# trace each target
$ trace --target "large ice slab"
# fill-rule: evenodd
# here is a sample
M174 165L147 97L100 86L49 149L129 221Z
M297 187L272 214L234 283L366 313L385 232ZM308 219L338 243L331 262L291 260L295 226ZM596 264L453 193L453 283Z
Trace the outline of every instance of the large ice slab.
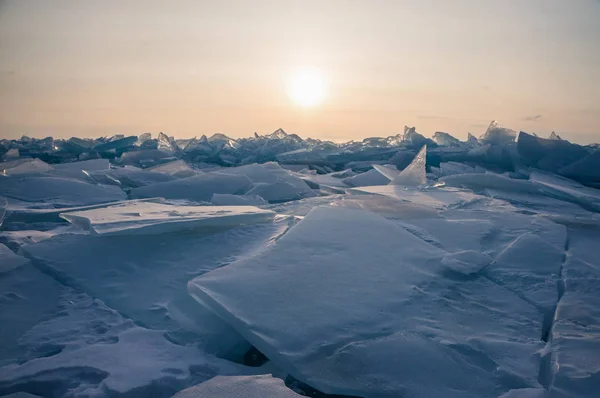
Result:
M219 172L211 172L194 176L132 189L131 194L132 198L140 198L161 197L169 199L183 199L209 202L214 193L221 194L245 194L251 187L252 182L247 176L241 175L224 174Z
M119 187L104 185L96 185L73 179L54 177L4 177L0 186L0 195L6 197L29 202L42 202L64 207L89 205L122 200L126 199L127 195Z
M186 344L192 342L201 346L208 352L227 355L247 346L232 329L206 309L196 303L187 293L186 284L190 279L261 250L285 231L288 223L277 222L249 225L208 234L186 233L172 233L157 235L120 235L116 236L60 235L22 248L26 255L49 273L96 298L100 299L120 313L151 329L166 330L171 339Z
M210 397L215 398L297 398L303 396L294 392L285 386L284 382L280 379L275 378L270 375L258 375L256 376L218 376L213 378L206 382L179 392L172 398L206 398Z
M182 230L200 229L207 230L231 227L269 221L273 219L275 213L250 206L189 206L175 205L150 201L130 201L107 207L73 212L61 213L61 217L94 235L150 234L159 234Z
M265 252L213 271L191 281L188 286L191 295L220 315L262 352L296 378L326 393L376 397L406 396L495 397L511 388L537 387L538 352L544 345L539 339L541 316L536 309L506 289L484 278L474 280L446 278L448 253L422 240L394 223L372 213L340 208L316 208Z

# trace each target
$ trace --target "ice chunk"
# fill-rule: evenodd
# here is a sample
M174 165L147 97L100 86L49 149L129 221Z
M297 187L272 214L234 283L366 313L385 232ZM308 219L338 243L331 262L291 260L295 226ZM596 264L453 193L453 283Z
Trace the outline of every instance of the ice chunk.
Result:
M106 172L110 170L110 162L106 159L93 159L91 160L79 161L70 163L54 164L54 169L44 174L45 176L75 179L94 184L98 182L103 183L102 181L96 181L91 174L95 173Z
M562 140L562 138L557 134L555 133L557 132L552 131L549 137L549 139L554 140Z
M21 156L20 155L18 148L13 148L9 150L4 154L4 159L7 160L12 160L17 159Z
M179 230L201 229L206 230L218 228L224 228L273 220L274 212L250 206L182 206L146 201L131 201L107 207L75 212L61 213L61 217L94 235L150 234L156 234L167 233Z
M397 185L410 187L414 187L427 184L425 165L426 167L426 146L424 145L410 164L403 170L401 172L397 172L388 168L384 168L383 166L376 165L372 166L381 173L391 180L389 185Z
M547 184L539 184L531 181L514 179L502 175L491 173L475 173L471 174L462 174L447 176L440 178L440 182L448 186L467 188L479 193L494 192L502 192L511 194L502 196L502 199L510 200L512 194L516 197L519 203L519 195L552 198L576 204L587 210L594 211L600 211L600 208L593 202L582 196L575 196L565 190L555 188Z
M172 398L206 398L210 397L215 398L297 398L302 396L294 392L285 386L284 382L280 379L275 378L270 375L259 375L255 376L217 376L206 382L179 392Z
M468 165L462 163L456 162L444 162L440 163L440 170L441 176L446 176L458 174L463 174L476 173L477 171L472 167Z
M0 243L0 274L7 272L11 270L19 267L28 262L29 261L25 258L16 254L7 247L4 244Z
M517 135L515 131L505 128L499 126L497 121L492 121L488 127L486 131L479 139L479 141L485 144L487 143L495 145L499 145L506 144L514 142Z
M248 194L253 195L258 195L270 202L278 202L299 199L314 196L314 194L309 186L301 179L295 176L275 163L270 162L262 165L254 164L239 167L224 169L222 173L242 176L246 176L252 181L254 185L252 189Z
M37 175L53 170L53 167L46 163L38 159L21 159L0 163L0 173L4 176L10 176Z
M213 194L211 201L212 204L219 206L253 206L264 205L268 203L260 196L258 195L242 195L220 194Z
M545 139L533 136L523 132L520 132L517 144L517 149L523 163L528 166L550 171L555 172L561 168L588 156L589 152L587 149L579 145L573 144L563 140L549 139Z
M106 170L102 170L89 173L90 177L98 183L112 185L117 185L123 188L134 188L158 183L172 181L176 178L167 174L166 174L144 170L131 166L127 166L123 167L119 167Z
M191 294L226 320L278 366L298 379L326 393L362 396L395 396L496 397L512 383L537 387L537 352L544 345L539 340L539 319L535 309L503 288L484 279L457 282L440 277L447 268L441 261L447 253L418 238L391 222L371 213L337 208L316 208L271 247L253 258L241 260L195 279L187 285Z
M162 173L178 178L183 178L192 176L198 173L198 172L191 168L185 161L180 159L170 162L152 167L147 170L158 173Z
M198 201L210 201L214 193L223 194L245 194L251 186L251 181L247 176L239 175L225 174L218 172L211 172L194 176L132 189L131 194L132 198L163 197L169 199L184 199Z
M461 142L456 138L449 134L444 132L435 132L432 138L434 142L439 145L444 146L460 146Z
M341 181L347 186L354 187L371 186L375 186L386 185L390 183L390 179L385 176L376 170L372 169L366 172L361 173L351 177L345 178Z
M592 185L596 187L600 185L600 148L588 156L558 170L558 173L561 175L589 185Z
M4 177L0 186L0 195L7 197L30 202L43 202L53 204L57 206L81 206L122 200L126 199L126 195L119 187L104 185L95 185L77 180L57 177L26 177L22 178L12 177Z
M157 163L165 161L167 159L173 159L173 153L164 150L152 149L141 149L143 150L136 151L124 152L118 160L118 163L122 165L153 165Z

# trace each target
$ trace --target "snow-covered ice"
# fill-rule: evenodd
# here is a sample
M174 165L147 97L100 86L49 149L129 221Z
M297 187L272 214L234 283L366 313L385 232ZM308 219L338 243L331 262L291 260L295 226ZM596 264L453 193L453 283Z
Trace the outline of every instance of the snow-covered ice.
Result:
M516 132L494 122L478 139L472 134L465 143L444 132L429 138L406 126L403 134L340 143L304 138L280 130L237 140L223 134L180 140L165 134L92 138L0 140L0 396L31 394L43 397L126 397L267 396L279 397L340 395L365 397L592 398L600 391L600 271L596 247L600 241L600 200L597 145L580 146L554 134L548 140L521 131L515 143Z

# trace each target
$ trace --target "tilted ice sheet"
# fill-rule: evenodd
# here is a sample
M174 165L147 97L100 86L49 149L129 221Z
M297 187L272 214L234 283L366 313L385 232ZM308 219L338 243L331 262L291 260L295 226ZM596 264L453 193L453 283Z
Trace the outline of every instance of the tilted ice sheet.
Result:
M177 178L170 175L141 169L131 166L126 166L124 167L118 167L105 170L100 170L87 173L93 180L101 184L116 185L125 188L135 188L174 180Z
M444 260L448 253L425 242L392 222L371 213L339 208L316 208L265 252L211 272L191 281L188 286L191 294L226 320L263 353L296 378L324 392L374 397L410 396L495 397L511 388L538 387L539 350L543 347L540 337L542 317L536 309L503 287L485 278L457 278Z
M132 189L130 197L135 198L163 197L169 199L183 199L209 202L213 194L242 194L247 192L251 187L251 181L248 177L229 174L223 174L219 172L211 172L194 176Z
M107 207L81 211L61 213L61 217L95 235L151 234L157 234L168 233L180 230L202 229L206 230L233 227L240 225L271 221L274 216L273 212L250 206L186 206L135 200Z
M394 173L383 167L374 164L374 168L391 180L389 185L395 185L413 187L427 184L426 171L425 167L426 165L426 145L424 145L409 165L405 169L400 172Z
M256 376L218 376L213 378L206 382L179 392L172 398L279 398L297 398L303 396L294 392L285 386L284 382L280 379L275 378L270 375L258 375Z
M126 199L127 195L119 187L113 186L92 184L73 179L54 177L3 177L0 186L0 196L11 198L28 202L42 202L58 206L82 206L122 200Z

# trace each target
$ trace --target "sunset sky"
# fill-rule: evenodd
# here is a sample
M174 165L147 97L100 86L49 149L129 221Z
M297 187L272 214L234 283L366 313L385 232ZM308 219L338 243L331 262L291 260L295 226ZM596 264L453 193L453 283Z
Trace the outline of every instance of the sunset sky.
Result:
M446 131L464 140L468 131L479 136L493 118L504 126L545 135L554 130L571 141L586 143L600 141L600 0L385 0L357 1L350 0L176 1L66 1L0 0L0 137L13 138L23 136L88 137L119 133L163 132L182 138L222 132L234 137L250 136L253 132L269 133L280 127L303 136L341 141L400 133L407 124L428 136L437 131ZM290 94L290 89L307 70L318 75L323 96L313 104ZM315 89L301 82L311 96Z

